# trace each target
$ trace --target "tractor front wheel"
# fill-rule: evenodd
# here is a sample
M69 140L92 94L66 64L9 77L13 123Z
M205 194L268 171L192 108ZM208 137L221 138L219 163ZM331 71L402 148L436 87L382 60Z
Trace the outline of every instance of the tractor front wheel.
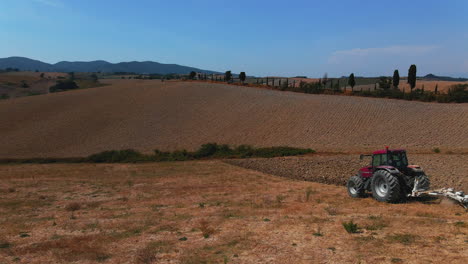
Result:
M384 202L394 203L399 201L401 197L401 189L400 184L398 178L387 171L383 170L379 170L373 174L371 184L372 194L375 199L379 201Z
M362 178L358 176L352 176L349 180L347 184L347 187L348 193L351 197L355 198L359 198L364 196L365 190L364 186L364 182Z

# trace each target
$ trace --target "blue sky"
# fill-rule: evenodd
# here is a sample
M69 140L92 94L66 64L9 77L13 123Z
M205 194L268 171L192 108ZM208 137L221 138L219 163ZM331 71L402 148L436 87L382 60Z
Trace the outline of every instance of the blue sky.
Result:
M468 77L468 0L357 1L346 0L312 1L246 1L242 0L230 1L199 0L195 1L107 0L1 0L0 5L0 57L22 56L53 63L63 60L71 61L106 60L111 62L152 60L164 63L173 63L220 71L231 70L235 72L244 71L252 75L277 75L288 76L303 75L318 77L327 72L329 76L349 75L352 71L359 76L391 75L394 69L399 69L402 76L406 75L410 64L418 64L418 75L430 73L444 75Z

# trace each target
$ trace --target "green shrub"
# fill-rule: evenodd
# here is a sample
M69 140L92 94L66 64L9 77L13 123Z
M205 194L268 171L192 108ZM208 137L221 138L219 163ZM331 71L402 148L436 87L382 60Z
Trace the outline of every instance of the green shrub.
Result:
M70 90L77 89L79 88L75 81L69 80L59 80L55 85L50 87L49 90L51 92L57 92Z
M433 152L436 153L440 153L441 152L439 148L438 149L437 147L433 149Z
M252 146L248 145L240 145L234 150L238 155L238 157L243 158L249 157L253 155L254 151L254 148Z
M126 149L128 150L122 150L118 151L114 150L110 151L106 151L91 155L87 158L87 161L98 163L106 163L129 162L137 162L141 161L150 160L149 159L140 153L136 151L131 149Z
M182 151L177 150L173 152L172 152L170 156L170 160L173 161L184 161L189 160L191 159L191 155L185 150L180 150Z
M164 152L156 149L154 152L153 161L166 161L170 160L171 154L170 152Z
M202 158L212 156L219 150L219 146L215 143L209 143L207 144L203 144L198 151L195 152L195 157L200 158Z
M352 220L349 222L344 222L342 223L345 230L349 233L357 233L359 232L359 228L357 224L355 224Z

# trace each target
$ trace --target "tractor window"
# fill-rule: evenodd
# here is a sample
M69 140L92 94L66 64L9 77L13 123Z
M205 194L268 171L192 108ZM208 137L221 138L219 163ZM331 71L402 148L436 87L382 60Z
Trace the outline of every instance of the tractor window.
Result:
M385 165L389 164L387 162L387 154L381 154L381 160L380 165Z
M376 167L376 166L380 166L381 160L381 155L373 155L373 161L372 165Z
M391 153L390 158L392 162L391 166L402 168L400 167L405 167L409 164L408 163L406 156L406 153L402 152L393 152L395 153Z

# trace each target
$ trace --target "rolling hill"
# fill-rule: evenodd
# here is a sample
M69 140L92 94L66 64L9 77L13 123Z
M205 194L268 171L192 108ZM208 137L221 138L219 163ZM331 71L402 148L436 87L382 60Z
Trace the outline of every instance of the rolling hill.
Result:
M439 104L344 96L312 95L200 82L164 82L148 80L106 80L111 85L99 88L80 90L0 101L0 158L36 157L59 157L82 156L106 150L131 148L146 152L156 149L166 150L183 149L193 150L208 142L262 146L285 145L296 147L308 147L321 151L334 151L353 152L369 150L387 145L394 147L403 147L416 152L429 152L437 146L443 151L468 151L468 104Z
M37 70L43 72L129 72L143 74L187 74L193 71L210 74L218 72L206 70L175 64L165 64L149 61L139 62L135 61L129 62L112 63L100 60L87 62L73 62L63 61L53 64L44 63L40 61L22 57L9 57L7 58L0 58L0 69L11 68L17 68L22 71L33 71Z

